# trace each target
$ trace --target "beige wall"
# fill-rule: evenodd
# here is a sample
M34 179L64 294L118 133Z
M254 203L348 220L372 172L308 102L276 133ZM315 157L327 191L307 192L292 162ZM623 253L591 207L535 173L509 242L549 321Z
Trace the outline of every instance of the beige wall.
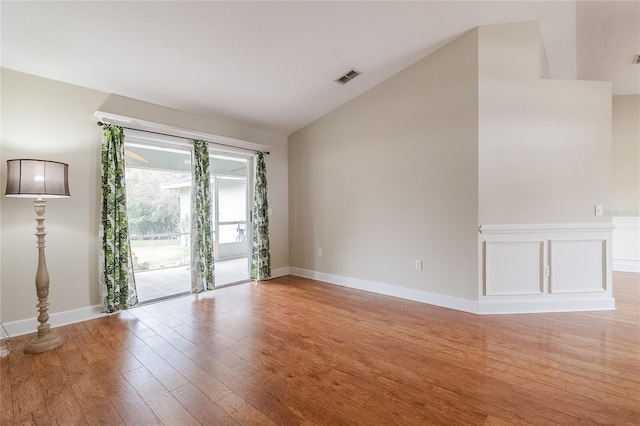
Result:
M640 95L613 96L613 175L611 216L640 216Z
M611 144L611 85L607 82L540 80L540 33L536 22L480 27L479 58L479 201L479 224L575 223L611 221L608 216L594 217L594 205L601 204L605 210L610 206Z
M290 260L292 267L471 299L478 298L477 226L485 224L530 224L608 222L609 216L595 217L593 205L611 206L611 84L603 82L541 80L549 74L538 22L482 26L289 137ZM425 271L415 272L413 260L424 260Z
M477 34L474 30L322 118L293 134L289 138L290 266L300 268L477 300L476 282L477 278ZM424 271L415 271L414 260L424 261ZM318 256L317 249L323 249L323 257Z
M97 280L99 177L99 156L101 132L93 115L96 110L104 109L106 100L111 112L235 138L270 145L272 154L266 158L269 180L269 200L273 209L271 235L273 268L288 267L287 142L286 137L267 133L226 122L189 114L125 98L110 96L102 92L2 69L1 78L1 189L4 193L7 158L38 158L69 162L71 198L49 200L47 210L47 263L51 278L50 313L83 308L100 303ZM36 317L34 280L37 257L34 212L30 200L1 197L0 234L0 319L3 323Z
M93 305L99 303L97 283L97 254L100 131L92 114L107 97L105 93L3 69L1 73L1 115L2 127L0 156L2 161L0 190L4 196L6 177L6 160L14 158L31 158L55 160L68 163L71 199L52 199L47 202L46 221L46 248L47 264L50 276L50 312L65 311ZM2 197L0 232L1 241L0 312L2 323L37 316L34 279L37 262L34 210L30 199Z

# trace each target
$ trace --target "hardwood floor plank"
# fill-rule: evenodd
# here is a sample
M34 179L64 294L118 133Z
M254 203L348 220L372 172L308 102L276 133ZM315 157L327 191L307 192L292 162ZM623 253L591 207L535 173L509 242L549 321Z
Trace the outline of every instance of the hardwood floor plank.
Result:
M313 391L310 386L305 386L301 388L296 385L281 379L273 374L265 373L256 373L251 377L251 381L278 400L290 407L306 419L306 421L312 424L340 426L345 425L357 425L358 423L327 407L325 401L321 400L318 394Z
M0 425L9 425L14 423L13 410L13 402L11 382L10 380L11 376L10 361L9 362L10 343L6 342L2 342L2 345L7 345L2 347L7 350L0 357Z
M112 352L109 347L105 347L97 340L93 337L89 329L91 321L87 321L89 322L72 324L68 326L69 332L73 340L78 347L81 348L81 352L87 363L102 361L106 362L112 354Z
M160 421L149 407L127 380L123 372L115 365L109 365L95 364L91 366L96 378L101 384L107 395L109 400L118 413L124 424L129 425L163 425Z
M188 384L171 392L172 394L202 425L221 425L238 426L239 424L230 416L193 385Z
M26 335L19 338L12 338L12 350L9 355L10 371L10 377L13 413L13 422L17 425L27 424L46 425L50 425L51 423L47 409L43 391L39 381L34 356L24 354L23 350L26 342L36 335Z
M222 363L245 377L247 377L259 370L257 366L252 362L241 357L216 342L206 338L200 339L193 332L190 328L186 333L185 331L185 327L178 327L174 330L191 341L200 349L204 350L209 353L216 359Z
M117 314L118 318L123 321L126 325L129 331L139 338L142 339L155 335L155 332L147 326L131 313L133 309L126 311L122 311Z
M183 376L190 384L194 386L206 395L206 397L215 402L227 396L233 392L230 389L191 360L158 336L145 339L146 343L171 366Z
M101 383L93 372L82 351L82 344L78 349L59 353L61 364L85 416L86 419L89 424L96 424L115 425L123 422L115 408L109 400L108 395Z
M245 378L241 378L234 382L230 387L238 397L258 410L279 425L298 425L303 422L304 418L300 415L299 411L293 409L288 405L274 397L262 387Z
M484 426L510 426L513 424L493 416L488 416L484 424Z
M157 379L146 368L141 368L128 373L126 377L128 381L151 409L155 415L164 425L198 425L199 423Z
M87 424L87 420L74 392L70 384L59 357L57 351L47 351L34 358L48 413L53 424L83 425Z
M188 358L224 384L228 386L244 376L213 356L212 356L210 352L199 348L197 348L184 353Z
M63 342L62 346L58 347L57 350L58 352L62 352L70 350L77 349L77 345L74 340L69 333L70 326L65 326L61 327L56 327L55 332L63 338Z
M234 393L217 402L222 409L239 423L243 425L270 426L277 426L277 424Z
M12 352L0 360L1 424L39 424L186 425L194 424L267 425L481 425L596 424L639 425L640 417L640 274L613 274L616 311L480 316L290 276L259 283L248 283L143 306L87 322L57 328L66 341L59 349L28 356L21 352L29 335L11 339Z
M143 341L137 338L130 339L127 349L140 363L144 369L148 370L166 389L173 390L183 386L189 382L188 380L177 371L165 360ZM139 371L139 369L133 371Z
M207 384L209 374L197 364L178 352L176 348L170 348L158 341L150 342L151 339L146 339L148 343L166 359L171 358L176 368L189 378L193 384L213 401L217 401L226 396L233 390L248 403L254 406L279 424L299 424L303 420L298 413L294 412L288 407L281 404L270 395L258 389L243 377L221 363L217 363L216 375L222 373L222 380L227 380L229 388L225 386L223 395L217 390L219 382ZM191 374L180 369L186 369L192 370ZM217 333L215 338L219 338L221 334Z

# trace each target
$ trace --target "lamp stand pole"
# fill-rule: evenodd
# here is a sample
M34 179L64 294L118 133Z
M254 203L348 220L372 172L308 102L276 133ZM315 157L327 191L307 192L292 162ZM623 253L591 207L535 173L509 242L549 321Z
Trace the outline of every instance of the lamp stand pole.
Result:
M39 310L38 320L41 324L37 327L38 335L27 344L24 349L24 353L38 353L47 351L55 348L61 345L64 341L61 337L50 331L48 310L49 276L46 265L45 254L45 236L44 215L46 207L46 202L39 197L34 203L37 224L36 230L38 253L38 262L37 271L35 279L36 290L39 303L36 306Z

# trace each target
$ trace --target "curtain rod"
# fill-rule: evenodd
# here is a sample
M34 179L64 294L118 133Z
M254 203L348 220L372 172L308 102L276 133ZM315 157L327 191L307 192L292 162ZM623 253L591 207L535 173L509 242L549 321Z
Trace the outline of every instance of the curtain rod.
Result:
M154 134L159 135L179 138L192 141L195 139L191 138L182 136L178 136L154 131L138 129L117 125L124 129L132 130ZM241 147L215 142L205 141L211 143L215 145L223 146L232 148L237 149L255 152L262 152L267 155L271 153L268 151L262 151ZM100 121L98 121L96 125L101 126L107 124Z

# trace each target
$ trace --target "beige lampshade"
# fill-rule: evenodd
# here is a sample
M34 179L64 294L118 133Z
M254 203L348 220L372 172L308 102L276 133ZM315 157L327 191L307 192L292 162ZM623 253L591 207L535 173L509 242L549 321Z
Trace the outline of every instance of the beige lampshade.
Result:
M31 197L36 196L44 198L50 198L69 197L68 172L68 164L54 161L27 159L14 159L7 161L7 182L5 195L9 197Z

